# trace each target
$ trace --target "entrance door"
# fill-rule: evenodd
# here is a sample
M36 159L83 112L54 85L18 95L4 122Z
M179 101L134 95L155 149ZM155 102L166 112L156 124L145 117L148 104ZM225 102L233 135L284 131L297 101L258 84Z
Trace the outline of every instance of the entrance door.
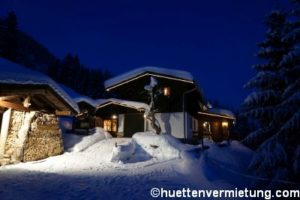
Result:
M117 119L104 119L103 122L103 126L104 130L108 132L114 137L118 136L117 135Z
M135 114L125 114L124 125L124 137L132 137L133 134L137 132L143 132L144 130L144 119L143 114L137 113Z

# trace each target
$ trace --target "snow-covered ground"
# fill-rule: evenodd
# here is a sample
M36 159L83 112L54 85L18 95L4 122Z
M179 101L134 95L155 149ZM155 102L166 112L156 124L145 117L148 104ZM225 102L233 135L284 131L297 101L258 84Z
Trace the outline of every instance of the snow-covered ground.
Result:
M194 189L218 189L241 187L250 187L253 180L245 175L246 168L254 153L236 141L232 141L229 146L227 144L220 146L209 141L204 141L210 148L202 151L201 146L184 145L170 135L158 136L150 132L136 134L132 138L112 138L101 129L96 129L94 134L87 136L65 135L65 145L67 152L62 155L53 157L38 161L8 166L0 167L0 199L7 199L151 199L150 189L154 187L169 189L189 188Z

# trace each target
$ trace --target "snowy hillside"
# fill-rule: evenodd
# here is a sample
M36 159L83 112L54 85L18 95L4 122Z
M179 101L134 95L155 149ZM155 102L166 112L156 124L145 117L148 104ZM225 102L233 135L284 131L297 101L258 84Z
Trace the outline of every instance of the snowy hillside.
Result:
M62 155L35 162L25 163L0 168L0 188L1 198L8 199L91 199L150 199L149 190L153 187L178 188L187 187L201 189L247 187L252 185L253 180L244 175L245 168L253 155L252 151L235 141L231 142L230 146L219 146L209 141L205 142L210 148L205 151L201 150L201 146L184 145L170 135L158 136L152 133L137 133L132 138L110 138L102 129L97 129L94 134L87 136L66 136L69 142L64 145L70 150Z

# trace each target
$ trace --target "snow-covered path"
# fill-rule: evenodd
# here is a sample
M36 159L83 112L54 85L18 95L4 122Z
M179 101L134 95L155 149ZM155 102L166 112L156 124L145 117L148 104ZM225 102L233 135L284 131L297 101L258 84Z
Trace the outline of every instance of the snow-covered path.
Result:
M242 167L252 154L248 149L241 149L240 144L236 143L232 144L231 147L220 147L211 144L209 150L203 151L189 146L185 146L186 150L182 151L180 158L165 160L150 159L139 162L123 164L121 163L113 163L109 161L114 146L116 142L120 144L129 142L131 139L121 139L113 138L99 141L83 151L68 153L40 161L28 163L23 163L13 166L0 167L0 194L1 200L12 199L151 199L149 192L152 187L171 189L179 189L183 188L200 189L207 189L230 188L250 186L252 182L240 176L234 176L228 171L223 169L224 166L237 171ZM216 156L222 153L222 156Z

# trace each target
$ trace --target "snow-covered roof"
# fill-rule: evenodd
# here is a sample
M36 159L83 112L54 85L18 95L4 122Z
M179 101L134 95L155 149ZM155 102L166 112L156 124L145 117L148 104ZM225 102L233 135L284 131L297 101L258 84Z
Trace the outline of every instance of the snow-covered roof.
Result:
M89 97L85 96L81 96L74 98L74 100L76 103L85 102L89 104L94 107L96 107L100 104L102 104L102 103L107 101L107 99L93 99Z
M115 104L127 107L133 108L139 110L150 110L149 105L146 104L141 102L131 101L119 99L111 98L107 99L100 99L95 101L98 101L98 105L95 107L100 108L110 104Z
M99 104L99 100L96 100L84 95L80 94L67 86L62 84L59 85L65 90L65 91L77 104L81 102L85 102L89 104L94 107L95 107Z
M235 116L233 112L229 110L218 108L210 108L206 111L209 113L220 115L229 117L234 118L235 118Z
M105 81L105 88L107 89L117 85L121 83L129 81L134 78L148 74L155 76L163 75L164 76L168 76L168 77L189 82L193 83L194 79L191 73L185 71L179 70L171 69L156 67L141 67L143 68L138 68L128 72L115 77Z
M69 95L54 81L49 77L44 74L41 73L27 68L2 58L0 58L0 83L7 84L33 85L47 85L53 89L59 96L63 98L65 102L76 111L79 112L79 109L77 105Z

